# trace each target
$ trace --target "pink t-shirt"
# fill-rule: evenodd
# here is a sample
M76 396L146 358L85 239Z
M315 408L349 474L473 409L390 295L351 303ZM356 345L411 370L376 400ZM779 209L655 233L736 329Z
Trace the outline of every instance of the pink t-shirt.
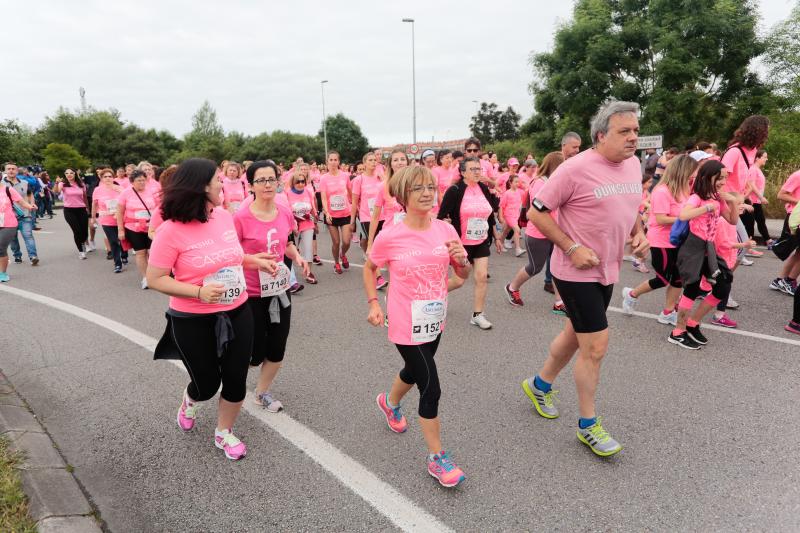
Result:
M543 178L533 180L529 188L529 191L531 198L535 198L537 194L544 186L547 181L547 177L541 177ZM525 233L529 236L538 239L546 239L547 237L539 231L537 227L530 221L525 227ZM558 220L558 210L551 210L548 214L556 223Z
M753 164L748 173L748 181L752 182L754 186L754 189L763 195L765 187L766 180L762 170L757 166ZM755 191L750 193L749 198L753 204L758 204L762 203Z
M496 189L502 194L507 190L506 186L510 173L505 171L504 173L500 173L496 180Z
M275 203L283 206L290 210L291 210L287 196L282 192L280 193L276 192L274 199ZM239 208L240 210L252 204L255 198L254 198L253 194L248 194L246 198L242 202Z
M154 179L148 179L145 186L146 190L152 194L159 202L160 200L160 193L162 188L160 183Z
M551 210L558 209L559 227L575 241L593 250L599 259L599 265L585 270L578 270L561 249L555 246L551 260L551 271L558 279L577 282L596 282L606 285L617 283L625 242L634 226L638 213L642 189L640 164L635 156L619 163L609 161L591 148L569 159L559 166L544 186L536 193L535 203Z
M314 210L315 198L311 188L305 187L299 193L295 193L291 187L285 190L286 197L291 207L290 209L295 219L300 232L314 228L314 222L312 218Z
M380 220L384 221L384 228L397 224L402 221L405 216L405 211L393 196L389 193L388 186L388 182L383 182L381 188L381 192L376 199L375 206L381 208Z
M754 165L757 148L750 148L742 147L747 157L747 163L743 158L741 150L734 144L733 147L729 148L723 156L721 162L728 171L728 175L724 190L742 193L745 187L748 176L748 166Z
M309 176L312 184L315 191L319 190L319 183L320 177L321 175L319 171L313 171L313 170L309 172Z
M349 187L350 183L349 176L346 172L339 171L335 176L329 173L322 175L320 179L320 191L327 195L327 210L331 217L338 218L350 216L351 205Z
M63 207L70 208L75 208L86 207L85 194L85 189L76 185L68 186L65 182L62 189L63 203Z
M652 190L650 201L650 216L648 220L648 231L647 235L650 246L658 248L675 248L670 242L670 235L672 224L665 225L659 224L656 220L656 214L666 215L673 217L678 217L683 206L683 202L675 199L667 186L663 184L659 184Z
M451 224L432 218L430 227L423 231L412 230L404 222L383 230L376 238L369 254L370 261L379 267L388 266L392 282L389 286L387 309L389 320L388 337L391 342L403 345L417 345L432 341L444 329L447 304L447 283L450 258L445 242L459 239Z
M796 171L795 173L791 174L787 180L781 188L781 191L785 192L791 195L795 198L800 198L800 171ZM785 207L787 213L791 214L795 206L796 205L786 202Z
M150 219L158 204L153 193L146 189L140 193L132 187L123 191L118 198L118 209L124 208L124 227L133 231L140 232L147 232Z
M726 263L729 268L733 267L736 261L737 255L737 250L731 247L738 242L736 228L736 226L729 224L723 217L718 217L716 233L714 240L715 248L718 254Z
M371 218L377 199L383 187L383 182L378 175L370 176L363 174L355 178L351 183L353 196L359 196L358 212L358 216L361 222L369 222Z
M276 261L283 261L289 237L295 226L292 212L284 206L276 203L277 213L275 218L271 221L267 222L257 219L252 213L249 207L240 209L234 216L234 225L240 242L245 254L252 255L264 252L276 255ZM247 284L248 297L261 297L261 286L258 270L245 270L245 277Z
M117 226L117 221L116 216L118 203L118 199L121 193L102 184L95 188L93 195L93 202L95 203L98 223L102 226Z
M494 178L496 174L494 166L489 161L484 159L480 159L481 173L482 175L487 177Z
M23 200L22 196L12 187L8 187L4 185L0 184L0 227L7 228L15 228L19 225L13 208L13 204Z
M229 211L236 212L247 195L248 187L246 180L242 178L232 181L226 177L222 181L222 192L224 201L229 205Z
M519 190L508 190L504 192L500 202L500 207L504 220L508 223L512 223L516 225L519 219L522 206L522 198L519 193Z
M206 277L219 273L242 268L244 253L238 239L231 214L218 206L210 215L207 223L197 221L183 223L170 220L163 222L155 234L149 253L149 264L157 268L171 270L176 280L201 287ZM246 301L247 291L242 288L231 304L211 303L204 303L197 298L170 297L169 305L171 309L188 313L205 314L231 310L236 308Z
M491 230L488 226L488 219L492 212L492 208L487 200L478 184L468 185L465 191L460 208L461 241L465 245L473 245L480 244L487 239Z
M695 208L707 205L718 205L717 210L705 213L690 220L689 225L690 232L702 239L706 241L713 241L715 237L717 228L717 219L720 218L720 214L727 210L727 203L723 201L713 199L707 200L701 200L697 194L692 194L687 201L685 205Z

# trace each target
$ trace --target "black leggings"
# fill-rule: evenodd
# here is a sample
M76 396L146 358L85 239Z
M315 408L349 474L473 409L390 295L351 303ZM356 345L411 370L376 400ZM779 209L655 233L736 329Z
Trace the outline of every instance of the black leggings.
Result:
M766 223L762 204L758 203L751 204L754 209L753 213L743 212L740 217L746 229L748 236L753 237L755 236L754 230L756 225L757 225L758 230L765 242L770 239L769 232Z
M276 296L260 298L256 297L247 299L252 312L254 323L254 334L250 366L258 366L265 360L276 363L283 361L291 322L291 306L284 308L280 306L280 323L272 323L269 318L268 310L271 302Z
M118 227L115 225L103 225L102 228L108 240L110 245L115 267L122 267L122 249L118 234Z
M77 207L73 208L65 207L63 209L65 220L72 230L74 242L79 252L84 252L84 245L88 239L88 214L85 207Z
M221 358L217 355L215 326L216 315L171 318L172 337L191 379L187 389L188 396L194 401L205 401L211 399L222 385L221 398L233 403L241 402L246 396L246 381L253 337L253 317L249 306L245 303L227 313L233 327L234 337L228 344Z
M654 268L656 276L648 281L650 289L654 290L668 286L679 288L683 286L680 274L677 267L677 262L678 248L663 248L651 247L651 263Z
M441 337L441 333L435 340L419 345L396 345L405 363L404 367L399 374L400 379L405 383L411 385L416 384L420 392L418 412L421 418L432 419L438 417L438 404L441 394L438 374L434 358Z
M793 321L796 323L800 323L800 291L795 291L793 299Z
M721 274L716 279L716 281L712 288L711 294L722 302L726 303L730 293L733 279L732 274ZM683 292L683 296L692 300L696 299L703 292L700 287L700 279L698 281L684 285ZM709 270L707 259L706 257L700 273L707 273ZM718 257L717 260L718 264L725 264L723 260ZM729 272L726 267L722 270Z

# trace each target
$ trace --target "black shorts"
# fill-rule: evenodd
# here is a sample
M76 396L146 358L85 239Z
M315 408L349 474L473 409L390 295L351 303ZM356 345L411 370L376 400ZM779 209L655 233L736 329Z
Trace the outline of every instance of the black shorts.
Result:
M606 312L611 300L613 292L613 285L603 285L597 282L577 282L560 280L553 277L554 282L566 308L568 316L576 333L593 333L602 331L608 328Z
M330 226L339 227L346 226L350 225L350 219L349 215L344 217L332 217L331 220Z
M371 222L361 222L361 226L364 233L368 238L369 233ZM379 220L377 225L375 235L374 237L378 237L377 236L383 228L384 222L383 220Z
M126 228L125 231L125 238L131 245L135 251L145 250L149 250L152 242L147 232L137 232Z
M663 248L651 247L651 263L657 276L649 281L652 289L662 288L668 285L673 287L680 288L683 286L681 277L677 267L677 262L678 248Z
M464 245L464 248L467 254L467 258L470 263L474 263L474 260L480 258L489 257L491 249L490 242L487 238L483 243L475 245Z

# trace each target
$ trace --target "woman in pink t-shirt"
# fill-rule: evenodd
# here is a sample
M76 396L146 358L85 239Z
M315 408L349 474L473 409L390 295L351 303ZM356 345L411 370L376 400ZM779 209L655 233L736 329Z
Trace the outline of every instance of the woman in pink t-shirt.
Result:
M271 412L279 412L283 407L282 403L271 395L270 388L282 364L291 323L290 274L292 264L296 264L307 277L310 273L307 262L302 258L297 249L289 240L292 233L297 224L293 210L275 201L277 196L283 194L277 192L279 179L276 165L270 161L257 161L250 166L247 174L255 199L239 210L234 217L236 232L245 254L268 254L279 266L274 274L251 270L245 272L249 305L253 314L254 322L253 348L250 366L261 366L255 393L257 403ZM300 173L294 173L291 179L296 180L304 178ZM304 211L311 207L303 207Z
M237 211L242 201L247 197L248 191L248 186L246 178L242 177L241 168L237 162L229 162L225 170L223 182L223 204L224 208L233 214Z
M469 261L473 264L474 293L473 314L469 322L483 330L491 329L492 325L484 315L487 286L488 267L492 238L498 239L493 212L497 209L499 203L497 197L490 193L489 187L482 179L480 161L474 157L467 157L460 165L461 179L444 194L437 217L450 222L458 233L467 253Z
M122 192L118 198L118 202L116 215L118 232L120 240L125 240L136 253L136 265L142 277L141 286L143 290L148 288L147 281L145 277L151 240L148 234L149 222L158 204L153 191L146 188L147 182L146 174L140 170L134 170L129 176L132 186Z
M766 179L762 169L768 160L768 155L765 150L759 149L756 153L754 164L749 168L747 181L748 187L751 191L749 195L749 199L754 209L752 214L746 212L741 214L740 217L746 229L749 236L754 237L756 225L760 233L763 241L768 247L772 242L766 223L763 206L769 203L767 199L764 195ZM756 255L761 254L759 251Z
M349 270L349 263L346 254L350 247L352 234L350 223L351 208L350 201L350 177L348 172L339 169L340 159L338 152L332 151L328 155L327 164L328 172L320 177L320 189L324 220L327 225L331 237L332 249L332 256L334 263L334 273L341 274L343 270Z
M385 227L389 227L401 221L405 215L402 206L391 196L386 185L393 175L401 169L408 167L408 158L404 151L400 150L396 150L391 153L390 158L389 167L384 175L383 186L380 193L376 197L374 208L370 219L367 243L367 253L369 253L373 241L378 232Z
M437 207L440 202L448 188L457 182L460 175L458 171L458 163L454 161L452 151L447 149L444 149L437 152L437 166L430 170L436 178L438 187Z
M170 296L166 329L155 350L155 359L181 359L188 372L191 381L185 390L177 415L177 422L181 430L187 432L194 428L199 403L211 399L221 387L214 442L216 447L223 450L228 459L237 460L245 456L247 447L231 432L246 394L246 380L252 349L254 324L251 310L247 303L247 290L244 269L275 273L278 265L265 254L246 255L240 244L231 214L220 207L221 182L216 177L216 165L207 159L190 159L183 162L164 191L161 205L164 221L156 233L151 249L147 278L150 287Z
M441 393L437 368L434 358L445 326L448 290L456 286L448 287L448 268L452 266L459 280L467 279L470 270L465 251L453 226L430 216L438 185L427 167L416 166L402 169L389 180L390 193L404 208L407 215L400 223L382 230L372 245L362 274L369 308L368 321L374 326L382 326L385 318L377 296L376 276L379 269L387 265L392 276L387 311L390 316L388 336L402 356L405 366L395 378L389 392L378 394L376 401L391 430L397 434L407 431L407 422L400 409L401 400L416 383L420 393L418 412L421 427L428 449L428 472L446 487L454 487L464 479L464 472L452 462L441 443L438 404Z
M288 200L297 228L296 233L296 243L303 259L309 264L309 269L305 277L305 281L310 284L317 284L318 280L310 269L310 265L313 259L313 250L315 223L317 213L313 189L308 182L307 165L301 163L290 179L290 184L284 191Z
M61 194L63 198L63 208L64 218L73 233L73 240L78 251L80 259L86 259L86 252L94 249L90 249L87 242L89 237L89 206L87 206L87 197L86 188L83 182L73 169L67 168L64 173L65 179L58 178L54 191L56 195Z
M7 269L9 261L8 256L8 246L17 235L18 227L18 221L15 211L15 207L27 210L31 210L38 209L34 202L30 204L21 196L17 190L12 187L7 185L7 182L0 180L0 282L8 282L10 279L7 273Z
M520 229L518 223L522 203L522 199L518 191L519 181L517 174L511 174L507 179L505 184L506 190L501 197L499 207L499 220L503 227L500 235L506 235L509 230L512 232L512 240L515 247L515 256L518 257L525 254L525 250L520 247Z
M361 248L366 254L372 214L375 209L377 199L381 192L383 185L382 176L376 172L377 160L373 152L369 152L362 157L364 172L352 181L351 231L356 232L356 217L360 222L363 236L360 241ZM377 222L376 235L383 226L383 220Z
M677 321L676 307L682 291L683 283L677 267L678 250L670 241L670 232L691 192L691 183L698 169L698 162L684 154L673 158L668 162L664 173L658 184L652 191L650 199L650 217L648 223L648 241L650 242L651 262L655 272L655 277L640 284L635 288L625 287L622 292L622 309L627 314L632 315L641 295L665 287L666 291L664 308L657 318L660 323L675 325Z
M90 223L94 224L96 222L102 227L109 245L114 263L114 273L122 273L122 251L118 231L116 215L119 197L123 189L114 183L114 175L111 169L104 169L100 174L100 184L95 188L92 198L92 209Z
M743 199L738 193L725 192L727 172L723 164L718 161L708 160L701 165L694 182L692 194L682 208L678 218L683 221L689 221L689 234L678 250L677 265L683 284L683 295L679 300L677 323L668 338L669 342L686 348L697 349L709 341L700 330L700 321L721 302L727 302L733 278L731 267L718 254L714 244L718 220L721 216L734 227L739 219L739 207ZM689 316L695 302L702 292L700 285L703 276L713 285L711 292Z

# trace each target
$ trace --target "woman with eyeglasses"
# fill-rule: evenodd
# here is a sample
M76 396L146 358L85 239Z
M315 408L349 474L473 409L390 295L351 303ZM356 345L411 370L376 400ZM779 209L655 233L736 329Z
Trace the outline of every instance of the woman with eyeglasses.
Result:
M488 184L483 180L481 166L479 158L469 156L460 165L461 179L447 190L441 203L438 218L449 220L459 235L466 251L469 262L473 265L473 277L475 284L473 313L469 323L485 331L493 327L484 314L487 287L489 259L492 239L496 230L494 212L500 207L497 197L491 193Z
M161 186L159 182L156 178L156 174L154 166L150 163L146 161L141 161L136 167L137 170L144 172L146 179L145 187L153 195L161 191Z
M80 259L86 259L86 252L95 249L88 244L89 232L89 207L87 203L87 189L81 179L73 169L67 168L64 173L66 180L58 178L53 193L63 195L63 207L64 217L72 232L74 242L78 250Z
M305 277L305 281L310 284L317 284L318 280L310 269L310 265L313 258L314 229L317 213L313 189L309 186L308 165L301 163L290 178L290 185L285 191L297 226L296 237L296 246L300 251L303 258L309 266L308 273Z
M346 254L350 246L352 234L350 226L350 215L351 211L350 198L350 179L349 174L339 169L340 157L338 152L332 151L328 153L327 166L328 171L320 179L320 190L325 222L328 227L332 243L332 256L334 263L334 272L341 275L343 270L349 269L349 263Z
M148 288L146 274L149 251L152 242L148 235L148 226L153 213L158 205L156 194L161 189L147 188L148 178L143 170L134 170L129 177L132 186L121 193L118 199L116 215L119 239L128 241L136 253L135 258L137 268L142 277L140 286L143 290Z
M92 206L91 222L97 221L102 228L108 242L114 264L114 273L121 273L123 268L122 257L122 251L118 233L116 214L122 188L114 183L114 173L108 167L100 172L100 183L94 190Z
M282 403L273 397L270 388L282 364L291 323L290 268L284 262L284 257L291 259L302 271L307 279L310 274L309 266L289 239L296 225L295 203L291 209L277 202L279 175L276 165L268 161L257 161L248 169L247 176L251 183L254 200L238 211L234 217L236 232L244 252L251 255L264 254L277 264L274 273L251 271L246 272L248 300L254 319L253 347L250 366L261 366L254 400L270 412L277 412L283 409ZM302 176L297 172L291 179L298 180Z
M405 365L394 379L389 392L378 394L376 401L391 431L402 434L409 425L399 406L404 396L417 384L420 394L418 409L420 424L427 447L426 461L429 474L445 487L454 487L465 479L464 473L450 458L441 441L438 407L441 391L435 357L445 325L448 293L448 271L451 266L460 280L467 279L470 269L466 252L452 226L430 215L438 187L434 177L425 166L401 168L387 182L391 196L403 206L406 215L402 221L381 231L372 246L363 272L363 280L369 306L368 323L380 327L384 322L384 314L377 297L376 274L381 267L388 266L393 282L389 289L387 309L392 316L388 329L388 339L396 345Z

